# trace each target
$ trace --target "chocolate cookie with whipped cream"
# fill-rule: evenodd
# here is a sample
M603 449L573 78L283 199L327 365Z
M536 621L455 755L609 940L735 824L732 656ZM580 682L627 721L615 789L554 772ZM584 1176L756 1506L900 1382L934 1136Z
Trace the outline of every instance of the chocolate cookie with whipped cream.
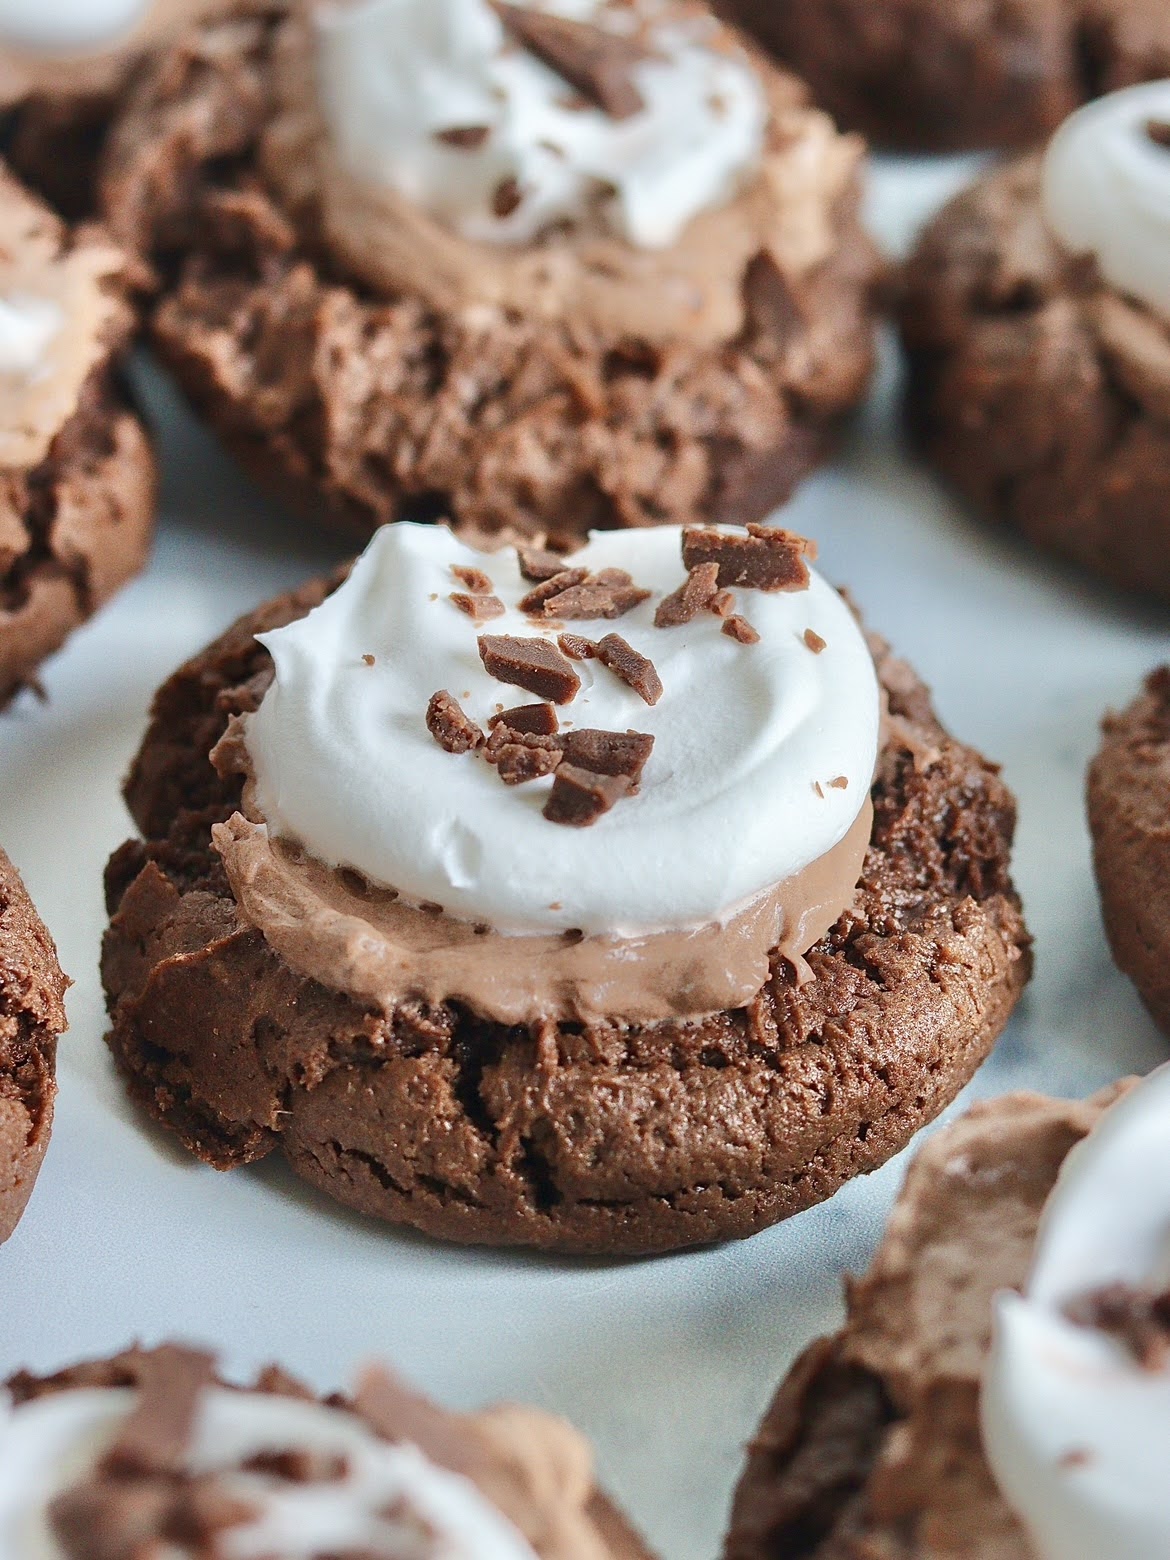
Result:
M762 519L819 458L834 423L861 396L871 369L874 252L858 221L860 140L840 136L795 79L771 66L699 7L674 0L578 0L554 7L473 0L367 0L225 22L191 36L142 80L113 140L104 173L105 208L120 238L154 263L163 291L153 320L157 344L189 395L248 466L290 498L367 532L389 519L446 517L463 527L584 533L591 528Z
M13 864L0 849L0 1243L12 1234L30 1197L49 1143L56 1091L55 1064L57 1038L66 1027L64 996L68 983L59 966L53 941L38 915Z
M1140 694L1125 710L1105 717L1102 746L1089 767L1087 791L1095 870L1106 931L1117 965L1133 980L1147 1008L1164 1030L1170 1031L1170 853L1166 827L1170 816L1170 670L1164 666L1149 675Z
M108 124L137 67L152 53L173 42L188 26L244 4L246 0L0 0L0 145L19 174L69 216L91 215L95 174Z
M719 0L720 10L751 31L780 58L808 80L820 102L845 125L858 129L878 145L932 151L1027 146L1048 134L1085 99L1170 73L1170 14L1161 0L997 0L996 4L961 5L949 0L742 0Z
M414 1394L381 1365L365 1369L352 1393L320 1399L278 1366L267 1367L249 1388L223 1382L211 1354L174 1343L77 1364L47 1378L22 1371L7 1382L7 1402L0 1402L0 1545L7 1560L104 1560L163 1553L191 1560L358 1560L455 1560L650 1560L649 1550L596 1484L589 1446L566 1422L534 1409L505 1404L472 1414L453 1414Z
M961 1560L1096 1560L1111 1554L1154 1560L1170 1551L1170 1509L1164 1472L1170 1439L1170 1304L1164 1246L1170 1200L1170 1068L1081 1103L1019 1093L983 1103L930 1139L913 1164L871 1269L847 1290L848 1319L840 1334L815 1342L797 1362L762 1420L735 1496L724 1560L955 1556Z
M1082 109L1061 127L1044 153L993 171L944 209L926 231L906 271L900 323L910 362L908 413L913 434L928 458L982 513L1125 588L1170 598L1170 223L1170 87L1170 80L1127 89Z
M347 578L309 587L246 618L163 685L125 793L141 833L111 858L103 971L112 1024L108 1042L133 1096L203 1160L226 1170L280 1150L298 1174L353 1208L445 1238L585 1252L649 1252L748 1234L812 1204L886 1159L953 1097L994 1043L1029 975L1028 939L1008 870L1015 805L992 766L944 732L916 675L863 635L844 600L810 569L811 544L780 529L663 528L601 533L567 555L510 545L478 552L445 528L404 523L381 529Z
M102 230L89 226L69 228L0 166L0 216L5 236L0 259L0 707L34 678L41 662L145 564L155 514L155 467L149 440L120 383L117 367L134 328L134 314L127 300L127 261Z

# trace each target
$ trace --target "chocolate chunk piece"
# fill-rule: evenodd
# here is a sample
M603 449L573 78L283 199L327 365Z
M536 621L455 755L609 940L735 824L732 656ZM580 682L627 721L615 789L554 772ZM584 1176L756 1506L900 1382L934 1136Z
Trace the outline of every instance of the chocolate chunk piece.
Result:
M661 601L656 609L654 621L656 627L663 628L685 624L709 607L717 592L718 564L713 561L698 564L689 570L686 580L680 587Z
M711 612L721 618L727 618L733 613L735 605L735 597L733 591L726 589L721 589L715 593L708 605Z
M581 688L580 679L565 656L554 646L542 639L503 635L495 636L483 635L478 638L479 653L486 671L499 681L520 687L556 704L567 704Z
M449 753L460 754L477 749L485 740L481 728L468 717L456 699L447 690L440 690L431 696L426 713L427 729L439 744Z
M828 782L830 788L843 790L848 788L849 783L847 777L843 775L838 775Z
M814 654L819 654L826 648L827 642L817 633L813 629L809 628L804 631L803 641L807 648Z
M544 582L566 569L566 560L562 554L542 549L521 547L517 549L520 572L523 578L534 583Z
M582 661L596 658L597 652L597 646L595 642L585 637L568 633L563 633L558 636L558 644L566 656L573 660Z
M241 1463L242 1470L298 1485L341 1482L349 1475L349 1461L341 1454L327 1453L306 1447L289 1447L256 1452Z
M662 683L651 660L637 651L619 635L607 634L597 644L596 657L645 701L649 705L656 705L663 692Z
M622 36L584 22L532 10L497 0L496 10L513 36L552 70L613 119L631 118L646 106L632 74L635 66L650 57L648 50L632 37Z
M490 127L485 125L454 127L433 131L434 139L455 149L471 151L479 149L487 140L491 133Z
M683 561L688 570L698 564L713 561L718 565L718 584L722 587L736 587L769 591L793 591L808 588L809 576L806 560L815 558L815 544L793 533L779 528L753 524L747 526L744 533L728 533L707 528L693 528L684 530L682 548Z
M724 620L721 630L722 633L736 639L739 643L747 645L758 643L760 638L758 631L742 616L738 614L733 614Z
M452 575L471 592L475 594L491 594L494 588L492 581L486 573L477 568L457 565L452 565L451 570Z
M594 823L618 801L631 794L634 785L627 776L600 774L563 761L556 771L553 786L543 810L543 816L551 822L572 827L585 827Z
M578 768L609 776L623 776L636 786L654 745L654 735L630 730L623 733L591 728L584 728L565 733L561 739L565 761Z
M518 603L520 610L529 613L539 613L550 598L567 589L588 579L588 571L582 568L572 568L559 570L534 586Z
M506 610L502 601L494 595L470 594L459 592L452 592L449 599L463 612L475 621L487 621L503 616Z
M562 590L543 601L544 616L567 620L612 619L624 614L647 599L651 593L633 584L630 576L622 570L604 570L596 576Z
M101 1461L100 1474L118 1477L177 1472L184 1464L200 1397L214 1379L215 1358L208 1353L168 1344L142 1354L136 1362L138 1397L133 1409L123 1422Z
M555 734L558 729L558 719L555 706L544 702L514 707L489 716L488 724L490 729L502 725L513 731L545 736Z
M1170 150L1170 122L1153 119L1146 122L1146 133L1149 139L1162 148Z
M1145 1370L1161 1370L1170 1360L1170 1289L1159 1293L1120 1282L1102 1287L1068 1303L1064 1312L1074 1324L1102 1331L1117 1339L1134 1357Z
M499 219L505 219L517 209L523 200L523 192L515 176L508 176L500 181L492 195L492 213Z
M501 780L508 785L522 784L554 772L561 763L563 755L560 745L546 738L523 743L511 742L502 744L492 756Z

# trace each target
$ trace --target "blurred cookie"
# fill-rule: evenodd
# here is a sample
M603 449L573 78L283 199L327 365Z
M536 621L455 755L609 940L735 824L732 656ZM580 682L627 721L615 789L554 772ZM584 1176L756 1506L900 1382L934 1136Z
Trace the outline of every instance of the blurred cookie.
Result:
M1170 13L1160 0L1004 0L994 5L964 5L945 0L721 0L720 8L809 81L818 101L846 127L860 130L877 145L927 151L1026 146L1048 134L1085 99L1170 73Z
M1170 81L1130 89L1083 108L1059 130L1045 153L992 171L948 205L926 230L906 270L900 324L910 363L908 413L913 434L928 459L988 517L1123 587L1170 598L1170 231L1160 217L1170 202Z
M17 871L5 854L0 850L0 1242L10 1236L26 1207L47 1148L53 1119L56 1042L66 1023L63 997L68 983L58 964L55 947L26 892Z
M1088 806L1096 873L1106 930L1117 964L1133 980L1155 1020L1170 1033L1170 836L1170 669L1163 667L1151 674L1138 698L1125 711L1105 717L1102 747L1088 769Z
M818 461L840 416L862 396L871 369L875 254L858 221L860 141L839 135L796 80L745 49L711 17L676 0L589 0L577 21L486 0L381 0L365 7L315 7L288 19L276 12L206 27L144 75L112 140L103 180L105 208L118 238L157 267L162 293L153 324L157 346L196 405L248 466L300 508L312 507L367 533L384 520L440 517L485 531L529 528L580 535L589 528L764 517Z
M0 707L36 675L37 666L145 564L155 517L155 465L147 435L120 385L116 368L133 331L134 315L126 299L126 259L100 230L90 227L69 228L0 166L0 210L6 235L0 261Z
M566 1422L534 1409L504 1404L475 1414L451 1414L412 1392L382 1366L364 1370L352 1395L320 1399L276 1365L265 1369L252 1387L229 1385L217 1376L214 1355L172 1344L75 1365L47 1378L22 1372L8 1381L8 1405L0 1408L0 1539L6 1560L37 1560L49 1545L66 1560L181 1552L191 1560L250 1555L272 1560L391 1560L471 1555L500 1560L650 1560L649 1551L595 1483L590 1448Z
M847 1289L848 1318L842 1332L813 1344L795 1365L764 1417L735 1495L724 1560L955 1556L957 1560L1080 1560L1117 1553L1154 1558L1170 1547L1170 1507L1163 1478L1170 1431L1170 1292L1166 1291L1164 1238L1170 1206L1170 1070L1161 1069L1144 1082L1115 1088L1083 1104L1019 1093L983 1103L932 1137L914 1161L871 1269Z
M110 860L103 974L112 1020L109 1043L133 1096L202 1159L225 1170L282 1151L298 1174L353 1208L448 1239L603 1253L656 1251L749 1234L814 1203L882 1162L950 1100L990 1050L1030 974L1029 941L1008 869L1015 803L990 764L944 732L916 675L863 635L840 596L807 568L809 544L780 530L602 532L570 555L471 549L444 528L401 524L381 529L344 584L329 581L268 604L191 661L161 689L125 794L141 833Z

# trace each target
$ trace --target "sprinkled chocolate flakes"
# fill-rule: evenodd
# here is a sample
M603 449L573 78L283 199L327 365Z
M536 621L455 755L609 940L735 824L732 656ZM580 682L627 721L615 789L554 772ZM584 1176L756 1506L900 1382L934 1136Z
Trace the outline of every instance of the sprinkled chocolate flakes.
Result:
M624 775L602 775L563 761L556 771L553 785L542 814L549 822L572 827L587 827L594 823L618 801L630 795L633 788L632 782Z
M1170 1362L1170 1289L1160 1293L1117 1281L1071 1301L1065 1307L1065 1314L1075 1325L1097 1329L1113 1337L1127 1349L1145 1370L1161 1370Z
M760 639L760 634L744 617L738 614L732 614L723 621L721 628L722 633L734 639L741 644L750 645L758 643Z
M520 599L518 605L520 610L529 614L541 614L544 610L547 602L562 592L585 581L589 576L588 571L581 568L562 569L538 583Z
M517 553L521 576L530 582L539 583L549 579L566 569L566 560L563 555L543 549L519 547Z
M494 595L486 595L452 592L449 598L456 607L474 621L489 621L505 614L506 609L502 601Z
M492 212L499 219L503 220L512 215L522 202L524 194L515 176L507 176L498 183L492 197Z
M569 633L563 633L558 636L558 644L565 655L572 660L581 661L595 659L597 655L597 646L595 642L585 637Z
M484 742L484 735L479 726L468 717L455 698L447 690L440 690L431 696L426 713L426 728L444 750L455 755L478 749Z
M558 718L555 706L545 702L514 707L500 711L491 716L488 721L489 729L501 725L514 731L538 735L552 735L558 731Z
M596 645L596 657L649 705L655 705L662 696L663 686L652 661L638 652L619 635L607 634Z
M826 648L827 642L817 633L813 629L809 628L804 631L803 641L807 648L814 654L819 654Z
M802 590L809 586L809 574L806 559L815 559L815 544L793 533L779 528L752 524L747 526L745 536L706 528L684 530L682 548L683 561L688 570L701 563L714 562L718 565L718 584L722 587L739 587L769 592Z
M452 127L434 131L433 138L443 144L458 150L473 151L482 147L491 134L490 127L482 125Z
M486 671L499 681L521 687L556 704L567 704L580 690L580 679L565 656L555 647L542 639L511 636L482 635L478 639L479 652Z
M659 629L687 624L701 612L708 609L717 593L718 575L718 563L712 561L697 564L690 569L684 584L660 602L655 613L654 623Z
M614 119L630 118L646 106L633 78L633 68L649 56L648 51L632 37L618 35L587 23L496 1L496 10L513 37L582 95Z
M492 594L494 587L491 578L482 570L476 568L457 565L452 565L451 572L455 579L469 591L475 594Z
M527 737L524 741L503 742L493 750L490 745L485 750L485 756L496 766L500 779L507 785L522 784L554 772L562 761L563 753L559 744L552 738Z
M1154 119L1150 119L1146 124L1145 128L1147 137L1156 145L1170 151L1170 122Z
M636 786L654 745L654 735L630 730L623 733L591 728L583 728L564 734L561 740L565 761L577 768L604 775L623 776Z

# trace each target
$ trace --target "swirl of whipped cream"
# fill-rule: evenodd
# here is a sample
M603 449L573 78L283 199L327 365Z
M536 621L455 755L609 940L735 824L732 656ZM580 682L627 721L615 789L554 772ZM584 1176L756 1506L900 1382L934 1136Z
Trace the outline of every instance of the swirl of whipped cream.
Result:
M433 1463L412 1445L385 1443L352 1413L313 1402L269 1394L241 1393L219 1388L203 1394L186 1465L192 1476L216 1475L221 1492L252 1507L252 1517L217 1534L218 1552L228 1560L310 1560L323 1553L359 1553L399 1560L405 1554L429 1560L535 1560L533 1550L512 1523L467 1479ZM6 1560L65 1560L48 1518L51 1501L86 1474L109 1444L136 1399L133 1390L121 1388L79 1388L45 1396L0 1412L0 1552ZM239 1466L254 1455L288 1449L344 1458L345 1474L334 1481L297 1483Z
M545 0L533 8L623 34L636 31L649 52L631 72L642 108L621 119L580 101L567 82L514 40L489 0L336 0L316 11L318 89L325 120L341 165L350 175L375 186L387 186L470 240L526 244L552 225L599 216L602 224L635 247L668 247L699 212L725 204L759 167L768 108L762 84L744 57L710 45L718 29L712 19L663 0Z
M625 936L718 922L820 858L844 838L867 800L876 759L880 711L875 669L864 637L839 595L815 574L800 592L740 591L739 606L761 636L759 644L739 645L709 612L673 629L654 627L655 605L684 579L679 527L598 533L569 560L575 567L625 569L652 597L616 621L567 625L589 635L614 630L656 665L665 691L653 708L596 660L577 663L582 689L560 712L562 726L644 731L656 738L639 791L584 830L557 826L541 816L550 781L510 787L477 754L450 755L433 740L423 720L431 694L446 688L481 725L494 711L534 697L488 676L477 650L479 632L555 640L559 628L532 622L516 605L529 590L512 547L488 555L470 548L445 528L398 523L378 532L344 585L305 618L261 637L275 662L275 680L244 729L259 810L272 834L290 837L327 865L349 867L415 903L438 903L448 915L516 934L568 929ZM478 625L451 603L454 566L484 570L507 612ZM810 628L825 644L813 654L803 636Z
M1170 81L1158 81L1121 90L1090 103L1067 119L1050 141L1043 164L1042 205L1047 224L1062 244L1074 252L1094 254L1104 279L1115 289L1170 317L1170 149L1151 133L1151 126L1170 124Z
M1170 1367L1146 1367L1104 1331L1069 1320L1068 1307L1113 1285L1158 1293L1170 1284L1170 1067L1162 1067L1106 1113L1099 1126L1068 1157L1045 1210L1026 1294L998 1298L992 1351L983 1384L982 1411L985 1448L1000 1488L1026 1526L1043 1560L1159 1560L1170 1554Z
M71 52L100 47L110 43L131 30L145 9L146 0L0 0L0 40L13 46L46 53Z

